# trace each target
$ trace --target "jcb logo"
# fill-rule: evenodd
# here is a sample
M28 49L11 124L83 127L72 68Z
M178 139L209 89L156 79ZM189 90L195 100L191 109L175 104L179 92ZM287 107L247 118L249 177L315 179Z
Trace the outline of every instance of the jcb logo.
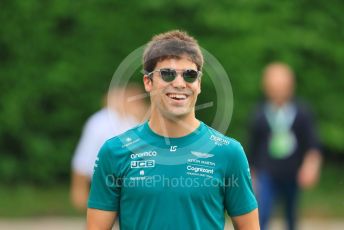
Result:
M155 160L146 160L142 161L131 161L131 168L142 168L155 167Z

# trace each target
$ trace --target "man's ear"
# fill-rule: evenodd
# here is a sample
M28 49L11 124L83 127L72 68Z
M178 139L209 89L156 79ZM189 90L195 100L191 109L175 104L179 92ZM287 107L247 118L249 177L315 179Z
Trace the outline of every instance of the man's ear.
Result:
M147 76L149 75L144 75L143 78L144 87L146 92L148 92L148 93L152 91L152 86L153 82L151 78L149 77Z

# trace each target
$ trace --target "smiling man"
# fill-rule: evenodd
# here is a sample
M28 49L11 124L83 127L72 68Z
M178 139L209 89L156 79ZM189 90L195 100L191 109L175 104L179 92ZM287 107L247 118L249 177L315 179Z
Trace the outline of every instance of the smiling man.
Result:
M249 168L245 154L240 143L231 138L225 136L195 118L195 106L198 96L201 92L201 80L203 61L203 56L196 40L184 32L176 31L171 31L153 37L146 47L143 58L144 76L143 78L145 89L150 95L151 103L151 115L148 121L141 125L107 141L99 152L95 167L88 204L87 219L88 229L110 229L118 215L121 229L128 230L180 229L185 230L210 229L215 230L224 228L226 211L231 218L236 229L259 230L257 203L252 190Z

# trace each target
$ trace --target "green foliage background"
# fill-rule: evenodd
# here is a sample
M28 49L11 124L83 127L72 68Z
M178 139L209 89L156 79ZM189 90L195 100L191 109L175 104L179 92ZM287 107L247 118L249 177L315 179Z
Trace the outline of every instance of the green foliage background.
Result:
M318 122L318 126L323 144L338 154L344 153L344 108L342 104L344 84L344 69L342 65L344 58L344 19L341 15L344 10L343 2L339 0L327 1L318 0L282 1L258 0L244 0L236 1L220 0L216 1L206 0L201 1L189 0L161 1L155 0L137 1L91 0L83 1L53 0L49 1L21 0L1 0L0 5L0 109L0 168L1 182L13 184L23 182L48 185L67 181L70 169L70 161L83 125L88 116L101 107L100 101L110 82L113 73L124 58L135 49L144 44L155 34L173 29L184 29L197 38L201 46L213 54L221 63L229 74L234 94L234 113L228 134L246 144L247 124L254 105L261 96L260 87L260 76L262 68L270 61L279 60L287 62L294 68L297 75L298 94L311 104ZM212 84L205 80L200 100L206 102L214 100L216 107L215 95ZM199 118L208 122L212 119L212 110L200 112ZM138 75L136 81L142 80Z

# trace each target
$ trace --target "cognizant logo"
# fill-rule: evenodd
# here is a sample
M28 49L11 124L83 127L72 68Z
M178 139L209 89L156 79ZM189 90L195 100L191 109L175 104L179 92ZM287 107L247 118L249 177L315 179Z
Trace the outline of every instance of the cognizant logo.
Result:
M214 169L209 169L198 167L196 167L189 165L187 166L187 170L192 171L196 173L200 172L205 173L213 174L214 173Z
M142 157L148 157L157 156L157 152L155 151L149 151L145 152L139 153L134 153L130 155L132 160L133 159L134 159Z

